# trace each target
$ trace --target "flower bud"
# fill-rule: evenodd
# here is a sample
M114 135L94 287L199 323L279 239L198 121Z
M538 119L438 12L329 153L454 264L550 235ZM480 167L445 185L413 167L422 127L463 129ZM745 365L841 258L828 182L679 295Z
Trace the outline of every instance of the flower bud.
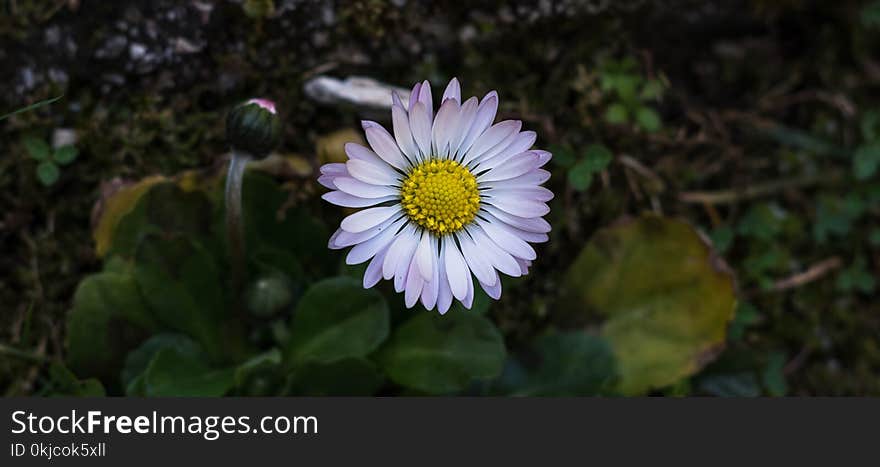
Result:
M268 318L274 316L290 306L295 299L294 286L286 276L280 273L271 273L256 279L248 288L246 295L246 308L255 316L261 318Z
M233 149L251 154L256 157L261 157L267 154L279 143L281 136L281 125L276 111L274 102L264 99L250 99L231 110L226 119L226 128L227 138Z

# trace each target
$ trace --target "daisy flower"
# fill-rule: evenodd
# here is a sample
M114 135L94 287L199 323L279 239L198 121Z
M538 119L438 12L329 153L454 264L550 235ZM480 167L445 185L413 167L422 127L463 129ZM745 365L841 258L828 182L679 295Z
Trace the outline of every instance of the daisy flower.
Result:
M530 149L537 138L534 131L522 131L522 121L506 120L493 124L498 106L498 95L494 90L480 100L474 97L462 102L459 81L453 78L444 91L439 109L434 113L430 83L425 81L414 86L406 105L396 93L392 93L393 135L375 121L362 121L369 147L349 142L345 146L348 162L324 164L318 181L332 191L322 195L325 200L342 207L365 208L346 217L328 242L331 249L351 248L346 257L347 265L369 262L362 282L366 289L376 285L380 279L393 280L396 292L403 292L407 308L420 301L427 310L436 307L442 315L450 308L454 297L469 309L475 296L472 275L489 296L497 300L501 294L501 273L514 277L525 275L537 254L530 243L546 242L551 227L542 217L550 211L546 203L554 194L541 186L551 174L540 168L552 158L550 152Z

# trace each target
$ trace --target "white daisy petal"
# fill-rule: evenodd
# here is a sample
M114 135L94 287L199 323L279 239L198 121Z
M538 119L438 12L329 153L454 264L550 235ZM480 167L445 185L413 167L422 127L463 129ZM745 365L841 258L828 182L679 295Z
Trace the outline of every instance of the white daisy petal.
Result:
M425 282L420 273L419 268L416 263L416 257L414 256L409 264L404 293L406 308L412 308L418 300L421 294Z
M500 279L498 279L494 285L490 285L482 282L479 283L488 296L495 300L500 299L502 288Z
M392 234L400 228L406 220L402 215L395 215L378 225L362 232L354 233L346 231L340 228L335 235L335 246L345 247L360 244L374 237L387 229L392 229Z
M431 250L431 243L430 239L431 235L427 232L423 232L417 248L415 256L417 260L418 268L425 281L431 281L433 278L433 259L436 253Z
M422 84L420 83L416 83L413 88L411 92L409 101L408 106L408 112L411 113L414 106L418 101L420 91Z
M550 212L550 208L545 203L527 198L520 198L513 196L505 196L503 195L491 196L488 201L491 205L512 215L522 217L529 218L540 217L545 215Z
M474 294L474 288L472 279L469 274L466 282L467 284L467 291L465 297L461 301L464 308L470 310L473 304Z
M532 260L536 258L536 252L529 244L515 234L513 229L497 219L490 215L486 215L487 220L478 219L476 223L483 228L487 235L502 249L515 257L525 259Z
M348 232L356 233L364 231L380 224L395 214L401 212L401 205L397 204L393 206L368 208L350 215L343 219L341 223L341 227Z
M521 122L518 122L518 125L514 127L513 131L501 141L482 153L477 155L471 159L468 165L474 169L474 173L479 173L486 170L482 166L484 161L495 158L496 155L502 152L506 152L507 148L511 146L516 140L519 134L519 130L521 129ZM479 144L479 141L473 146ZM485 137L486 133L482 136Z
M490 260L485 257L484 254L469 235L465 233L457 236L462 249L463 255L470 269L479 281L494 284L496 276L495 271Z
M338 189L334 182L335 176L326 175L322 175L317 178L318 183L325 187L334 190Z
M512 277L519 277L521 274L520 269L514 257L499 246L477 225L467 227L468 234L469 232L475 241L484 251L484 257L492 262L493 266L499 271Z
M401 106L395 105L392 108L392 120L395 139L398 145L410 162L417 161L419 157L418 149L413 139L410 127L409 118L405 110Z
M445 314L449 309L452 303L453 295L449 285L445 262L443 258L445 247L445 242L440 241L441 246L440 255L438 262L438 273L439 282L438 287L437 306L438 310L441 314Z
M394 277L399 265L403 261L406 265L410 261L418 239L415 233L415 228L409 223L395 238L391 246L383 264L383 278L390 279Z
M421 300L424 307L429 310L433 309L437 302L439 290L439 285L441 281L439 270L438 245L438 241L436 237L430 235L430 247L432 254L432 278L423 288ZM443 278L444 282L447 279Z
M447 245L444 249L444 256L442 259L445 263L449 285L454 297L460 300L464 299L467 293L467 283L470 279L470 272L456 244L451 236L445 236L442 241Z
M501 221L506 223L521 230L537 233L547 233L551 231L551 227L549 223L541 217L529 218L524 218L512 215L498 209L493 206L487 205L483 205L481 208L496 217Z
M348 174L347 169L344 163L329 163L324 165L320 169L320 173L324 175L337 176L347 176Z
M541 184L547 181L550 177L550 173L543 169L536 169L520 176L505 180L492 181L490 182L483 181L480 187L487 188L497 188L501 189L506 188L530 188ZM537 156L539 161L541 156Z
M459 105L457 101L453 100L447 100L441 106L434 121L432 131L432 140L434 149L433 153L438 156L445 157L449 155L449 137L454 130L458 120L459 114Z
M357 208L367 207L397 199L399 196L392 195L376 198L363 198L351 195L341 191L333 191L323 194L321 198L333 204L344 207Z
M536 139L536 133L532 131L525 131L516 134L514 138L504 147L500 149L494 148L486 153L486 155L479 160L478 172L484 169L490 169L502 164L514 156L526 151L533 145Z
M368 265L364 274L363 283L363 288L370 288L376 285L382 278L381 270L385 255L388 248L384 248L374 256Z
M420 102L415 104L410 112L409 119L412 135L421 153L421 161L431 154L432 138L432 131L431 120L428 115L424 105Z
M394 167L404 172L409 165L393 137L387 131L384 127L373 122L369 122L369 124L365 124L365 132L366 138L374 152L384 161Z
M429 120L433 120L433 102L430 83L425 79L420 87L418 99L425 107L426 112L429 118Z
M520 121L507 120L494 125L487 130L477 139L465 155L463 159L463 164L468 165L471 161L476 159L514 133L522 126Z
M374 151L357 143L350 143L345 143L344 149L346 154L351 159L361 160L375 164L387 165ZM343 164L341 164L346 167L346 171L348 167Z
M478 181L483 183L511 179L525 174L535 169L540 157L532 152L526 152L513 157L504 164L478 176Z
M337 189L350 195L363 198L381 198L389 196L399 196L399 190L390 186L370 184L351 177L336 177L333 182Z
M477 111L478 101L476 97L471 97L461 106L457 125L450 136L450 152L457 160L461 160L459 156L463 154L460 149L462 141L466 135L471 126Z
M445 90L441 100L441 104L445 102L448 99L452 99L461 104L461 91L459 82L457 78L453 77L448 84Z
M390 244L394 239L395 232L397 231L401 224L395 223L388 228L366 240L359 243L351 249L346 257L346 264L353 265L362 263L374 257L379 252L388 248Z
M517 199L526 199L544 202L552 200L554 196L550 190L541 186L518 186L510 187L492 188L485 190L484 193L493 197L497 197L508 196Z
M401 175L386 164L380 165L357 159L351 159L346 164L351 176L366 183L377 185L386 185L399 186L401 181Z
M466 134L463 139L458 152L462 153L467 152L476 139L480 136L491 126L496 114L498 106L498 98L496 93L493 91L486 95L479 105L472 123L468 129Z

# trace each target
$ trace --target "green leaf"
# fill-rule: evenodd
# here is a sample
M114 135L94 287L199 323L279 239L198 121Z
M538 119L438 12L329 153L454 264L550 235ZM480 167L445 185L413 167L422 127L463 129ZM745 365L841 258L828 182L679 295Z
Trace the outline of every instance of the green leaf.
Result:
M143 376L142 388L144 396L153 397L216 397L224 395L234 386L234 368L217 369L211 368L200 355L193 355L174 348L162 348L154 356Z
M586 160L580 160L572 169L568 171L568 181L572 188L577 191L586 191L591 185L594 172L593 171L590 162Z
M103 272L86 277L79 285L74 295L73 306L68 315L66 344L67 352L66 360L70 368L81 377L97 377L106 382L116 384L126 354L140 343L156 329L156 325L131 273Z
M621 103L615 103L610 105L606 111L605 115L605 119L607 123L614 124L623 124L629 122L629 113L626 107Z
M174 183L155 178L150 178L130 187L117 205L109 206L107 215L114 215L117 219L114 226L112 220L108 220L108 225L96 230L95 234L97 246L108 253L132 257L141 242L147 237L156 233L169 234L183 234L193 238L204 239L210 237L212 224L212 206L207 196L198 190L186 191Z
M860 180L865 180L871 178L877 171L880 166L880 142L864 145L858 148L854 155L853 164L853 171L856 178Z
M101 397L105 396L105 391L103 386L99 380L92 378L81 380L76 377L69 369L60 363L54 362L49 367L49 381L47 387L43 389L48 397Z
M37 177L42 184L47 187L53 185L58 179L60 175L60 171L57 165L50 161L45 161L38 164L36 171Z
M663 95L664 89L663 83L660 80L654 79L645 82L640 94L640 98L643 100L652 100L660 98Z
M292 364L309 360L321 363L348 357L363 357L373 351L387 338L389 331L389 314L387 305L384 299L376 290L363 288L359 281L346 277L339 277L324 280L315 284L306 291L294 312L288 346L285 350L285 356Z
M742 302L738 304L734 318L729 327L728 334L730 341L738 341L743 337L747 328L760 322L761 316L759 311L751 304L747 302Z
M367 396L375 394L384 382L384 378L373 363L363 358L345 358L336 361L325 363L309 362L294 369L286 393L290 395L305 396Z
M47 142L40 138L31 137L27 137L23 139L23 144L30 157L39 161L46 161L51 155L51 148Z
M142 381L135 381L142 376L155 356L160 350L168 348L173 349L182 354L198 356L206 361L207 357L203 356L203 352L197 343L185 335L170 333L161 333L151 337L134 350L128 353L125 359L125 363L121 373L122 384L126 389L126 394L130 396L139 395L137 388Z
M720 254L724 254L729 249L733 242L735 237L733 229L728 226L722 226L713 230L709 235L715 248Z
M610 342L617 360L621 378L619 389L626 394L641 394L651 389L666 386L693 374L714 357L724 345L725 332L735 308L734 281L731 272L691 226L683 222L646 213L639 218L615 224L598 232L581 252L567 273L558 306L572 314L592 311L607 317L600 333Z
M213 257L193 240L180 236L163 237L153 234L145 238L137 248L135 264L135 275L138 286L157 319L168 328L188 335L196 339L211 356L216 358L228 351L235 351L241 344L235 331L243 332L234 325L225 330L223 324L229 322L231 312L227 307L226 288Z
M610 347L606 341L600 337L581 331L550 334L539 339L536 344L541 360L540 366L527 380L525 386L515 391L512 395L521 396L580 396L607 393L616 382L615 360Z
M861 23L866 27L873 27L875 28L880 27L880 1L875 1L864 6L861 11L860 16Z
M245 221L245 234L247 244L265 249L269 247L286 252L298 260L298 265L304 269L321 272L320 277L324 277L330 273L330 267L336 265L327 261L330 258L326 244L329 233L324 225L312 216L302 207L287 209L289 193L281 189L280 185L269 177L250 171L245 174L243 185L243 209ZM285 271L294 281L298 277L289 271ZM216 221L224 222L222 214Z
M769 395L777 397L785 396L788 390L784 372L784 368L786 361L786 357L784 353L778 352L774 352L769 356L767 364L762 374L762 379L765 387Z
M613 154L605 145L596 143L588 146L585 151L584 156L584 161L588 164L591 171L595 173L605 170L613 158Z
M250 358L236 368L235 376L237 384L243 382L249 374L268 368L274 367L280 365L282 361L282 355L279 349L273 348L268 351L256 355Z
M431 394L445 394L461 391L475 380L493 378L500 374L504 364L506 353L502 337L497 328L483 316L467 312L442 315L430 312L423 312L411 318L395 330L390 340L381 350L377 358L388 377L397 384Z
M571 168L577 161L574 151L570 148L566 146L554 145L549 148L549 150L553 155L552 160L553 164L564 168Z
M661 128L662 122L658 113L653 109L644 105L636 110L636 120L640 127L648 132L656 132Z
M860 126L862 137L864 143L872 143L876 141L880 138L880 111L874 110L870 110L864 114L860 122ZM880 7L880 1L876 4Z
M762 393L757 379L753 373L749 372L742 372L740 373L711 375L700 380L699 389L708 394L720 397L757 397Z
M53 157L55 162L61 165L66 165L71 163L77 158L78 154L77 148L71 145L66 145L59 148L54 152Z

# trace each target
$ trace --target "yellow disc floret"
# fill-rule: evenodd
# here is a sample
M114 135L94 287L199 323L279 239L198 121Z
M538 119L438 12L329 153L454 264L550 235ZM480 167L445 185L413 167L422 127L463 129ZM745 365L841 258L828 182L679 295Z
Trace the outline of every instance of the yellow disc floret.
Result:
M453 160L442 160L432 159L418 165L409 173L401 188L402 205L410 218L421 226L438 235L442 235L458 231L473 220L479 208L480 197L475 176L465 167Z

